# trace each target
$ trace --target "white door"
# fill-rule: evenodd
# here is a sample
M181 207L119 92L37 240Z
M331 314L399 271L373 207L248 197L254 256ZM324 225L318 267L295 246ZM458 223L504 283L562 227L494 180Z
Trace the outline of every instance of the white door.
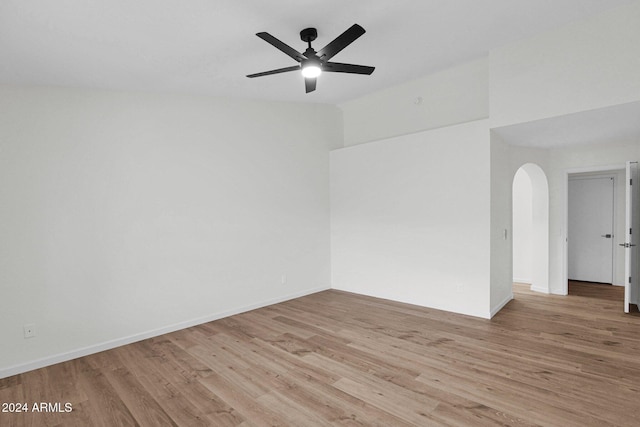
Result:
M629 303L638 304L638 285L639 281L637 275L637 236L640 231L640 224L636 209L634 209L638 199L637 195L638 179L638 167L637 162L627 162L626 169L626 200L625 223L625 241L620 245L625 247L625 279L624 312L629 313Z
M612 177L571 177L568 184L568 279L591 282L608 283L613 283L613 218L614 196L614 181Z

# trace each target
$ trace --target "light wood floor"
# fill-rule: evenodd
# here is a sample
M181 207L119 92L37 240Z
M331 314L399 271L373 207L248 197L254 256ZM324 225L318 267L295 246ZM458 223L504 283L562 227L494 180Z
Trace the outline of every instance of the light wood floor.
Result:
M622 288L573 283L568 297L533 294L524 285L515 285L516 298L490 321L330 290L79 359L0 380L0 402L70 402L74 409L69 413L0 414L0 426L117 426L121 425L166 426L288 425L295 426L335 425L394 426L420 425L603 426L638 426L640 421L640 316L622 314Z

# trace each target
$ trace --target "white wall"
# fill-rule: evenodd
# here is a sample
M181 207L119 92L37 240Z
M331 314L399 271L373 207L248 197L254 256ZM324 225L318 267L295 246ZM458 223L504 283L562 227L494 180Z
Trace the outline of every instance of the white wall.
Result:
M488 123L482 120L336 150L331 153L331 231L333 288L482 317L490 316L490 155Z
M516 173L513 182L513 260L513 281L532 284L532 234L532 191L531 180L528 175L523 169L519 169Z
M489 113L488 70L488 58L483 58L478 60L463 64L344 103L340 105L344 115L344 134L345 146L408 134L430 129L487 118Z
M533 163L541 185L533 198L545 200L534 208L534 223L548 231L534 232L533 252L550 253L543 260L535 258L531 274L535 289L544 292L562 293L562 249L565 239L560 209L566 196L563 192L566 168L591 166L622 160L615 154L621 135L631 135L638 129L618 119L590 138L603 144L600 148L573 146L561 149L558 158L555 150L507 146L546 136L560 140L576 133L562 119L550 129L540 120L596 111L614 111L608 107L640 101L640 4L636 3L491 51L488 64L481 60L459 66L340 105L344 113L345 147L378 140L374 143L337 151L332 156L332 258L334 286L352 291L422 304L459 312L480 312L488 298L490 314L494 314L511 297L512 259L511 235L512 179L517 169L526 163ZM427 211L419 193L412 184L424 177L414 171L421 159L408 159L421 138L445 154L428 153L439 161L437 165L427 164L437 171L458 170L460 163L474 157L471 151L455 158L431 139L435 136L446 138L459 126L450 126L487 116L488 102L491 129L527 125L538 133L525 135L521 141L506 141L493 131L487 154L489 158L490 220L486 230L488 234L490 289L475 309L461 307L458 295L449 291L466 278L466 270L459 272L464 260L452 265L441 263L442 268L421 261L424 253L431 255L434 247L446 245L444 235L429 241L425 236L423 219L429 219L432 228L454 228L453 223L466 224L462 219L422 215ZM451 181L442 185L442 192L429 185L427 195L445 208L453 203L443 195L450 191L453 200L477 196L474 187L460 188L455 177L444 175ZM436 277L442 284L436 288L422 284ZM624 160L636 158L622 148ZM423 98L421 105L412 103L419 97ZM409 233L415 228L419 231L416 235Z
M640 100L640 10L640 0L630 4L528 39L490 51L490 104L491 126L496 127L526 122Z
M490 120L493 131L507 125L521 130L510 132L512 140L507 142L517 144L545 136L559 141L566 140L580 142L574 135L582 135L595 145L573 145L558 149L539 150L510 146L511 167L514 173L523 164L529 162L539 164L549 180L549 225L548 242L540 242L549 248L549 260L548 273L538 277L534 267L533 281L538 283L537 290L561 294L566 292L565 270L566 216L566 175L568 170L584 170L622 164L637 157L637 150L628 145L634 145L630 124L619 120L602 126L587 134L580 128L572 128L570 121L541 121L548 118L583 117L574 113L589 114L594 111L614 111L607 107L637 102L640 98L640 35L640 1L631 4L495 50L490 51ZM616 274L618 278L622 266L616 262ZM538 133L529 136L527 129ZM540 124L549 123L545 128Z
M512 176L509 167L509 148L507 143L492 131L490 135L490 175L491 179L490 202L491 209L490 232L490 316L492 317L513 298L512 239L512 220L511 216L512 204L511 184Z
M188 96L110 92L49 88L0 86L0 338L0 377L31 368L258 306L330 287L329 222L329 150L341 146L341 114L337 107L256 102ZM36 323L37 338L23 339L23 324Z

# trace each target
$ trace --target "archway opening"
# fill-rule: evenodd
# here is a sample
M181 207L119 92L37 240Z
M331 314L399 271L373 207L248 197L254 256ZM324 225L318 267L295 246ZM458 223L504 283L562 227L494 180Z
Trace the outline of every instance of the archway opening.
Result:
M519 168L514 177L512 185L513 231L513 282L530 284L530 289L538 292L549 293L549 194L548 183L545 173L537 164L527 163Z

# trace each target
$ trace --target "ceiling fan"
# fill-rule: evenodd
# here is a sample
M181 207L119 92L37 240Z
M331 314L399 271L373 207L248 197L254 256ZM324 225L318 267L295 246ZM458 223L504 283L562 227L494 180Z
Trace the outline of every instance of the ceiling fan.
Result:
M332 62L328 61L366 32L360 25L355 24L316 53L311 44L317 37L317 30L313 28L306 28L300 32L300 39L309 45L303 54L299 52L266 32L260 32L256 35L292 58L300 64L298 65L247 75L247 77L252 78L281 73L300 70L305 79L305 86L306 94L316 89L317 78L323 71L345 73L370 75L376 67Z

